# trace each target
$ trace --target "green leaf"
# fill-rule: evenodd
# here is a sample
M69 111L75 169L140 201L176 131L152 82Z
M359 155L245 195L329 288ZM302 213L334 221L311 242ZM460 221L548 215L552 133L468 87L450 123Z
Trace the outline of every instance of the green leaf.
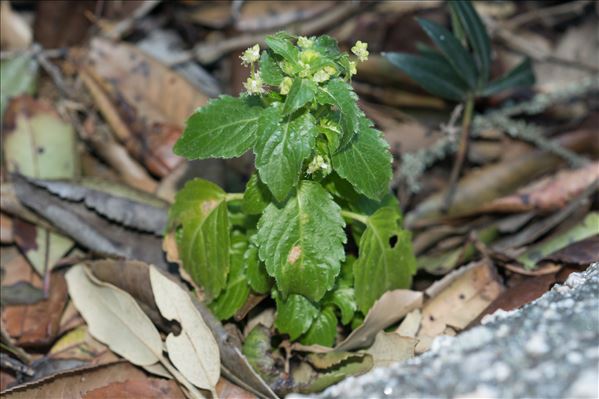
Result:
M466 82L471 89L475 88L478 80L477 71L472 57L455 36L442 26L432 21L421 19L417 19L419 24L439 49L444 55L451 65L456 73Z
M326 57L333 59L338 58L341 54L336 39L328 35L322 35L317 37L314 42L313 49L321 54Z
M338 288L337 290L331 291L325 296L323 300L323 304L328 305L334 305L340 310L341 314L341 321L343 325L347 325L352 319L357 309L357 306L355 301L354 290L353 288Z
M291 340L295 340L310 328L314 320L319 314L318 307L313 304L309 299L301 295L291 294L285 301L277 295L275 295L277 310L276 315L275 326L280 333L288 334Z
M350 142L359 129L359 117L362 113L358 107L357 102L357 96L352 89L350 85L341 79L337 78L329 81L322 87L320 87L317 96L317 100L322 104L332 105L338 109L339 117L339 122L341 126L343 134L340 141L341 148Z
M269 51L263 51L259 61L259 65L260 75L264 82L269 85L276 86L280 85L284 75L276 60L276 56Z
M394 66L400 69L427 91L432 94L447 99L457 101L462 101L466 95L466 89L460 77L455 72L447 60L440 57L435 58L402 53L382 53Z
M276 200L280 201L284 200L292 189L299 181L304 160L311 154L317 132L312 115L308 113L298 116L288 115L281 120L281 112L280 107L274 105L264 111L259 121L259 134L254 147L254 152L256 156L256 166L259 171L260 178L268 187Z
M321 345L329 347L332 347L335 341L336 335L337 319L333 311L330 307L326 307L315 319L309 329L301 339L301 343L305 345Z
M231 233L230 270L226 287L216 299L209 306L213 313L221 320L225 320L231 318L246 302L250 292L250 288L244 272L244 255L248 246L247 237L241 233L237 232Z
M266 208L258 224L258 241L260 258L265 262L268 273L275 278L279 289L284 296L295 293L301 294L314 301L319 301L327 291L331 289L340 270L340 262L346 257L343 244L347 241L344 229L345 224L340 214L340 208L333 200L330 194L318 183L310 181L302 181L297 191L280 207L273 203Z
M179 250L184 267L196 283L200 284L205 290L209 299L216 298L226 285L230 266L229 247L230 243L229 232L229 223L225 198L225 192L213 183L202 179L195 179L188 182L175 198L175 202L169 211L169 220L171 225L183 224L182 232L178 237Z
M371 355L364 353L359 353L353 352L348 356L344 356L343 353L335 352L330 352L323 354L310 354L309 357L322 356L327 356L344 357L342 361L325 371L317 371L306 363L302 363L292 371L293 380L298 382L298 386L297 391L304 394L321 392L327 387L351 376L356 376L364 373L372 369L374 363Z
M316 84L310 80L306 79L296 78L293 82L283 107L283 116L294 112L306 104L314 99L317 89Z
M382 133L371 127L371 123L366 117L361 117L359 121L360 130L356 137L343 149L332 156L332 165L337 174L351 183L358 192L372 199L379 200L389 192L389 186L392 175L391 163L392 159L387 142L383 138Z
M399 225L400 216L394 209L385 207L381 209L368 218L367 227L359 243L359 258L354 264L355 291L356 301L359 308L365 315L373 304L384 292L401 288L408 288L411 283L412 276L416 271L416 261L413 254L411 243L411 236L409 232L402 229Z
M450 1L449 5L459 20L461 28L463 28L467 38L474 51L474 57L478 67L480 83L486 82L489 78L491 58L491 45L490 40L484 25L470 1Z
M264 262L260 261L258 253L258 248L252 241L250 244L245 253L244 259L245 263L245 271L248 282L253 291L260 294L267 294L270 290L272 288L273 282L272 278L268 274Z
M38 65L36 61L30 53L23 53L10 59L3 60L0 64L0 122L3 118L4 112L10 98L16 96L27 93L33 95L36 90L38 75Z
M240 157L254 144L256 137L257 124L262 108L258 99L250 96L236 98L228 96L222 96L210 101L196 112L188 119L186 127L182 135L173 148L175 154L189 159L224 158Z
M336 199L336 202L340 204L342 208L349 208L349 210L356 212L360 214L371 215L383 206L389 206L399 209L399 203L395 195L390 191L380 200L374 200L369 198L362 194L358 193L352 184L335 173L331 173L326 179L324 184L328 191L331 192Z
M268 328L261 324L257 324L250 332L247 336L243 344L242 351L245 356L252 367L266 382L270 384L275 381L279 374L275 360L273 356L273 351L271 345L271 336Z
M260 179L257 173L253 173L246 185L246 189L244 193L242 205L243 212L249 215L258 215L262 213L264 209L272 200L272 196L269 190Z
M509 89L534 85L535 81L534 70L533 71L531 60L527 58L516 67L501 77L489 83L484 90L482 94L483 96L487 96Z
M272 51L282 57L293 65L297 64L299 57L299 51L297 47L291 42L292 36L289 35L283 32L280 32L273 35L266 36L265 41Z

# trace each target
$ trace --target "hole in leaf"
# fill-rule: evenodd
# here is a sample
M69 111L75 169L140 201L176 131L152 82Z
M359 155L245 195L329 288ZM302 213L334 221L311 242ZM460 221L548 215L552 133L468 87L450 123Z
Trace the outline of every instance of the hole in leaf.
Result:
M391 248L394 248L398 241L398 236L396 235L394 235L389 238L389 244Z

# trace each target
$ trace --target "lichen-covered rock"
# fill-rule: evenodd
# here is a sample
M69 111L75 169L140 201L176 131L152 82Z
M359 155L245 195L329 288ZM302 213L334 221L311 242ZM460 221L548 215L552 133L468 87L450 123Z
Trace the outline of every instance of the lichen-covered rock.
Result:
M334 398L518 398L526 397L545 398L599 398L599 263L595 263L586 272L572 274L564 284L557 286L537 300L521 309L510 312L500 311L483 319L483 325L472 329L456 337L439 337L434 343L431 351L421 356L388 368L380 368L358 378L350 378L314 397L323 399Z

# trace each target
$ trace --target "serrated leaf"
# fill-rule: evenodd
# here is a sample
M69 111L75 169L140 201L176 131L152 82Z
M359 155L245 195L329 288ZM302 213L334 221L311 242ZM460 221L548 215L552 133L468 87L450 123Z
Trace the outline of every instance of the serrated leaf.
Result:
M432 94L449 100L460 101L464 99L466 95L466 89L461 79L446 60L440 57L430 57L420 56L404 53L384 53L383 55L396 67L400 69L427 91Z
M379 200L389 192L389 185L392 175L391 165L392 157L389 151L389 146L380 132L370 126L371 122L366 117L360 117L360 130L356 137L343 149L332 156L332 165L337 174L351 183L358 192L372 199Z
M346 207L355 212L366 215L371 215L383 206L393 207L399 210L399 202L390 190L381 200L374 200L362 194L358 193L352 184L334 172L327 177L325 187L335 196L337 201L342 207Z
M285 301L277 296L275 296L277 307L275 326L280 333L288 334L291 340L295 340L310 328L314 320L319 314L319 309L308 299L302 295L294 294L290 294Z
M469 0L464 1L452 1L448 3L460 22L460 26L464 31L468 40L474 51L474 57L478 67L480 83L486 82L489 78L491 58L491 46L490 39L487 33L486 28Z
M283 108L283 116L294 112L306 104L314 99L317 89L317 85L310 80L306 79L296 78L293 82L285 101Z
M379 297L387 291L402 288L409 288L412 280L412 276L416 271L416 261L412 250L410 233L399 226L400 215L392 208L385 207L379 210L368 218L367 227L359 242L359 256L353 267L355 283L355 295L358 308L365 314Z
M259 132L254 149L256 156L256 166L259 171L260 178L268 187L275 198L280 202L285 199L293 187L297 186L301 173L304 160L311 154L317 132L312 115L308 113L298 116L289 115L281 119L281 107L273 106L264 111L259 121Z
M256 138L257 122L262 110L259 100L254 97L246 96L236 98L229 96L222 96L210 101L196 112L188 119L186 127L182 135L173 148L174 154L190 159L223 158L239 157L251 148Z
M334 59L341 55L336 39L328 35L319 35L314 41L313 49L318 52L324 56L329 58Z
M241 233L234 231L231 235L230 268L226 287L214 301L210 303L209 307L220 320L225 320L231 318L246 302L250 292L250 288L245 273L245 263L244 256L248 246L247 237Z
M170 225L182 223L182 232L178 240L179 250L185 270L190 274L194 281L203 287L210 298L216 298L225 286L230 265L229 250L229 221L224 191L214 184L206 180L200 179L195 179L188 182L181 191L177 193L174 203L169 212Z
M283 32L279 32L274 35L270 35L265 37L265 41L272 51L282 57L293 65L297 64L299 55L299 51L297 47L290 42L291 36Z
M260 76L266 84L274 86L278 86L281 82L284 76L284 75L276 60L274 55L269 51L263 51L261 55L259 63L260 68Z
M471 89L475 89L477 82L477 70L473 58L454 35L442 26L432 21L422 19L418 19L419 24L439 49L444 55L451 65L456 73L466 82Z
M322 391L327 387L336 383L350 376L356 376L364 373L370 370L373 366L373 359L369 354L363 353L353 353L352 356L335 368L327 372L317 372L307 364L301 362L300 366L293 370L293 378L297 383L298 387L297 390L302 393L314 393Z
M339 121L343 134L340 141L341 148L350 142L359 129L359 117L362 113L357 105L357 96L353 91L350 85L341 79L337 78L329 81L323 86L319 88L317 95L317 100L322 104L332 105L338 109L339 117Z
M534 85L535 81L534 70L533 71L531 60L527 58L517 66L499 78L489 83L484 90L482 94L484 96L488 96L509 89Z
M327 291L331 289L340 270L340 262L345 258L344 244L346 240L344 230L345 223L340 214L340 208L333 200L330 194L318 183L310 181L302 181L297 191L282 205L270 204L265 210L258 224L258 241L260 258L265 262L268 273L276 279L278 288L284 296L295 293L303 295L315 301L319 301Z
M264 209L272 200L272 195L268 189L260 179L257 173L253 173L246 185L246 187L243 198L242 207L244 213L250 215L258 215L262 213Z
M320 345L328 347L332 347L334 344L337 331L336 329L337 325L337 319L333 310L329 307L327 307L316 317L308 330L301 339L301 343L305 345Z
M218 345L210 329L193 303L188 293L164 275L154 266L150 266L149 274L152 290L156 304L162 315L168 320L177 321L181 327L180 334L169 333L166 338L165 345L170 359L175 366L191 383L200 388L209 390L214 393L216 384L220 376L220 355Z
M354 288L339 288L334 290L330 292L324 297L323 302L325 305L328 304L334 305L340 310L341 314L341 321L343 325L347 325L352 319L357 309L354 294Z
M260 294L267 294L270 290L272 288L273 282L272 278L268 274L264 262L260 261L258 253L258 247L253 243L251 241L244 255L245 271L248 282L253 291Z

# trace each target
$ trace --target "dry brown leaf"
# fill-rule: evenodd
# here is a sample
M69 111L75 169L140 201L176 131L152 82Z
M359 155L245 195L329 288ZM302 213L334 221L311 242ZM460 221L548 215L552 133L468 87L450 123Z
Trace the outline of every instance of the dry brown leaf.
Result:
M554 175L528 185L514 194L494 200L489 204L482 207L479 212L523 212L531 210L550 211L561 209L571 200L580 194L596 180L599 179L599 162L593 162L588 165L579 169L561 171Z
M372 346L365 351L365 352L373 356L374 367L388 367L394 363L406 360L414 357L414 351L418 340L412 337L401 336L395 332L387 333L382 331L378 333Z
M369 346L374 340L376 335L385 328L399 320L411 311L422 306L423 294L420 292L401 289L385 292L374 304L366 316L362 325L356 329L343 341L335 347L335 351L345 351L352 350Z
M115 43L100 39L94 39L91 44L87 62L84 68L87 77L84 81L94 97L100 109L119 137L136 158L142 160L151 171L160 176L168 175L182 160L172 153L172 147L182 132L184 121L200 106L205 104L208 98L182 77L134 46L124 43ZM93 88L91 81L100 87Z
M2 399L27 399L38 398L67 399L79 399L88 392L112 383L122 382L132 379L142 379L146 378L144 372L127 362L120 362L106 365L87 367L82 369L72 370L40 380L35 382L14 387L2 393Z
M28 347L42 346L51 343L55 338L58 333L61 315L67 301L67 289L64 277L61 272L53 272L50 276L50 287L48 299L36 303L32 305L24 305L6 306L2 312L2 317L6 330L11 337L13 337L19 346ZM32 270L31 273L35 274Z
M450 327L459 331L465 328L491 303L503 292L504 288L500 282L490 262L485 260L473 263L447 275L428 289L426 294L433 297L426 302L422 310L422 322L417 338L427 337L432 338L444 334L445 328Z
M80 397L83 399L103 399L107 398L134 399L142 398L147 399L161 399L165 398L172 399L184 399L185 395L175 381L152 378L146 378L144 379L130 379L126 381L113 383L90 391Z
M398 327L395 332L400 335L406 337L415 337L417 334L421 324L422 316L420 309L416 309L408 314L401 323Z
M10 1L2 1L0 5L0 46L2 50L23 50L28 48L32 42L32 32L30 26L25 21L22 16L11 9Z
M217 383L216 388L217 398L222 399L257 399L257 396L249 392L230 382L226 379L221 377Z
M14 241L13 226L13 222L11 218L7 215L3 213L0 213L0 242L3 244L9 244Z
M308 19L312 19L335 6L335 2L331 1L310 1L304 0L289 2L278 2L259 0L244 3L241 9L239 17L236 21L236 28L242 31L264 31L281 29L292 23L297 23Z

